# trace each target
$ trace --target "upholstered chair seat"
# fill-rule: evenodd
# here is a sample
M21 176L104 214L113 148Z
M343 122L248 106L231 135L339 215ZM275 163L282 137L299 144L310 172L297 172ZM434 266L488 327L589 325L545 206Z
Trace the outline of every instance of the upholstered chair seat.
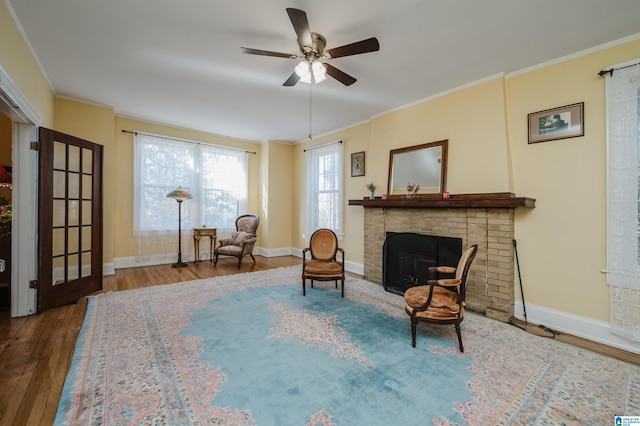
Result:
M420 322L432 324L451 324L455 325L460 351L464 352L460 328L460 324L464 318L466 287L467 278L471 264L476 255L478 249L478 245L471 245L462 255L456 268L448 266L435 266L428 269L430 277L426 284L409 288L404 294L405 304L405 309L411 320L412 346L416 347L417 324ZM436 279L436 273L455 273L455 278Z
M255 243L257 239L256 234L259 223L259 219L257 215L249 214L240 216L236 220L236 231L231 234L230 238L220 239L219 246L215 249L214 266L217 265L219 255L236 257L238 261L237 267L240 268L243 257L249 255L255 264L255 259L252 253Z
M303 249L303 265L302 278L303 296L306 296L306 279L310 280L312 289L314 280L325 281L329 281L334 280L337 288L338 279L341 281L341 294L344 298L344 282L345 278L344 269L344 250L338 247L338 242L336 234L331 229L318 229L312 235L310 239L310 247ZM337 252L341 253L341 261L337 261ZM309 253L311 258L307 260L307 253Z

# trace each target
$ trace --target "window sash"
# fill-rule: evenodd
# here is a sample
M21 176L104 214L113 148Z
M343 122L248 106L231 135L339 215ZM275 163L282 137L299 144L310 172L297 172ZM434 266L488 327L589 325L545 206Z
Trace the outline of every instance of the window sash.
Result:
M247 153L243 151L187 141L180 141L144 134L136 133L134 141L134 235L149 232L159 233L168 232L176 232L178 228L176 201L165 196L180 185L192 194L193 199L184 201L181 206L182 221L181 226L186 229L205 225L223 230L228 229L235 229L235 220L239 215L246 213L248 185L247 172Z
M307 174L306 178L307 184L307 197L306 234L307 240L315 230L321 228L328 228L335 232L341 239L343 235L342 227L343 217L343 155L341 142L306 150Z

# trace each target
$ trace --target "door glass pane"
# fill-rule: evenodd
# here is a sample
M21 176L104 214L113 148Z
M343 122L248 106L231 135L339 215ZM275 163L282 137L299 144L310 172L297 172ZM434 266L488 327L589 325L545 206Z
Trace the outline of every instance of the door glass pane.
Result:
M92 174L93 172L93 162L92 151L88 149L84 148L82 152L82 172L88 174Z
M79 228L77 227L68 227L68 242L67 246L68 253L76 253L80 251Z
M52 236L52 256L59 256L64 254L65 250L65 232L64 228L54 228Z
M92 228L89 226L83 226L82 229L82 237L81 250L83 251L87 251L91 250L91 234Z
M82 277L86 277L91 275L91 252L85 252L87 253L82 253L81 257L82 261L81 274Z
M80 266L79 259L79 254L68 255L68 281L70 281L75 280L79 278L79 270Z
M85 199L91 199L92 197L92 176L90 175L82 175L82 198Z
M78 199L80 196L80 175L76 173L68 173L69 184L68 193L68 198L73 199Z
M70 145L69 146L69 160L68 169L69 171L80 172L80 148L76 146Z
M66 169L66 153L65 144L58 142L54 142L53 151L53 165L54 169L58 169L62 170Z
M53 200L53 227L60 227L65 226L66 200Z
M65 279L64 270L64 257L54 257L52 264L53 268L52 275L52 281L53 285L57 285L63 283Z
M92 212L91 210L92 206L92 202L90 201L82 201L82 225L90 225L92 224L91 215L92 217Z
M61 171L53 171L53 198L65 198L65 172Z
M69 200L68 203L68 225L71 226L75 226L79 225L79 203L81 203L77 200Z

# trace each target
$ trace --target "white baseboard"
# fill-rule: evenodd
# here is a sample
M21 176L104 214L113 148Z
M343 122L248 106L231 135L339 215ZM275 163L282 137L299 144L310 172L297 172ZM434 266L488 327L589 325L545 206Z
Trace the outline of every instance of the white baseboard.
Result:
M543 325L551 329L562 332L624 350L635 353L640 354L640 343L633 342L611 333L609 323L588 318L527 303L526 308L528 321L534 324ZM524 311L522 301L516 301L514 306L515 316L519 319L524 320Z
M106 263L103 263L103 276L115 275L115 267L114 262L110 262Z

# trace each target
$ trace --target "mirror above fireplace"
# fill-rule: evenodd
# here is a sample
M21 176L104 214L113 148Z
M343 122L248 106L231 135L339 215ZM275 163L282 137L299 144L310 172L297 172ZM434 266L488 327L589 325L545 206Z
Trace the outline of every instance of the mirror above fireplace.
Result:
M396 198L405 198L408 184L417 184L421 189L415 194L419 197L426 196L441 196L445 189L447 158L448 140L440 141L391 150L390 155L387 197Z

